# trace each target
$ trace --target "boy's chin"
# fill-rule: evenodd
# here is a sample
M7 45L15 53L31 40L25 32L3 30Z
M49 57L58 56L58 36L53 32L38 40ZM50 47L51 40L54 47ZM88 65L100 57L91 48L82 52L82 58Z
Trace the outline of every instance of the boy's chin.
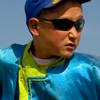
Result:
M73 51L72 53L68 53L64 55L60 56L63 58L69 58L73 55Z

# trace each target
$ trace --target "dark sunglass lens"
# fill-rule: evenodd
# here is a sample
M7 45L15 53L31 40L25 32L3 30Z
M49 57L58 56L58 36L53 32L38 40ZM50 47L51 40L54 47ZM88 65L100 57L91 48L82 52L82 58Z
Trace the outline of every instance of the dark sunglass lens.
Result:
M76 30L80 32L83 28L84 26L85 20L84 19L80 19L75 22L72 21L68 19L51 19L39 18L39 20L43 20L52 22L55 28L59 30L68 31L74 26L75 26Z
M76 23L76 27L77 31L81 31L83 29L85 21L83 20L85 19L79 19Z
M74 25L73 24L70 20L64 19L57 19L53 21L55 28L61 30L67 30L72 29L70 28Z

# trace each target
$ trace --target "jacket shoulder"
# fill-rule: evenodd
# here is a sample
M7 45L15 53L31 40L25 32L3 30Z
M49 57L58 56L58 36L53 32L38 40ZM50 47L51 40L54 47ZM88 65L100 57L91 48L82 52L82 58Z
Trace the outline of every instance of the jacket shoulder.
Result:
M0 51L0 61L7 62L9 62L16 61L18 58L19 57L23 54L24 49L26 46L27 45L14 44L10 45L9 47L5 48L1 48Z
M99 65L100 67L100 56L97 56L83 53L79 53L75 52L74 54L74 58L78 60L79 61L89 64L94 65Z

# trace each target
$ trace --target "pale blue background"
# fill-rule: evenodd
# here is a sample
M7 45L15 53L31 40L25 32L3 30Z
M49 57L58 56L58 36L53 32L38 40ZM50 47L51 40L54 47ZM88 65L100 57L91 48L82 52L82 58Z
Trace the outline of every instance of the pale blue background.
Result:
M11 44L14 43L25 44L32 39L32 38L27 28L25 20L24 6L25 0L0 0L0 48L3 47L7 47ZM83 9L84 17L86 21L85 26L83 31L81 40L79 46L76 50L78 52L88 53L89 54L96 55L100 56L100 24L100 0L92 0L92 1L88 3L83 5Z

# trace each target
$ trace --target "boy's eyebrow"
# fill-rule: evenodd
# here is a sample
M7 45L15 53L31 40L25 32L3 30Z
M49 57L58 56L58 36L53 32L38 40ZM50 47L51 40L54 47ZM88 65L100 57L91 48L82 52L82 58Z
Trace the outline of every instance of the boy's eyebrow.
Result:
M66 18L74 21L73 18L65 16L66 17L59 17L61 18L65 18L66 20ZM79 19L83 19L83 15L81 15L77 17L77 21Z
M83 19L83 15L81 15L77 17L77 21L79 19Z
M83 15L78 16L81 18L83 18Z
M84 18L83 17L83 15L81 15L77 18L80 19Z

